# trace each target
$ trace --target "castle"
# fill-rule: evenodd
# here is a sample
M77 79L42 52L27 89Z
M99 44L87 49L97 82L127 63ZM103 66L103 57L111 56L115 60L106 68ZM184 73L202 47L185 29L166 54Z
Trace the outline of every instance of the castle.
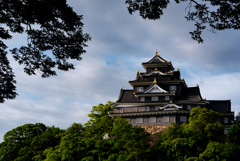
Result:
M141 63L146 72L137 72L136 79L128 82L132 87L132 89L125 89L121 88L118 100L112 105L113 109L113 113L109 114L112 117L120 116L126 118L132 125L145 126L164 126L170 124L170 122L174 122L177 124L181 124L184 122L188 122L188 120L191 108L195 107L199 107L201 108L205 107L223 114L224 118L223 125L225 128L224 133L226 134L231 124L234 119L234 112L231 112L231 104L230 100L209 100L202 98L200 91L199 85L192 87L188 87L185 81L181 76L179 69L175 71L171 61L167 61L158 55L158 52L156 52L155 56L147 62Z

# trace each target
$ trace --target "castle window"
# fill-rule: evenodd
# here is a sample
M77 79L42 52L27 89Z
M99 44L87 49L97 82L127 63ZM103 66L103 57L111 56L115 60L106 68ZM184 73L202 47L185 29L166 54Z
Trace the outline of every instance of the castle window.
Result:
M155 106L155 110L158 110L159 109L158 106Z
M150 100L154 101L158 101L158 97L154 96L150 98L152 99Z
M142 118L137 118L137 123L143 123L143 118L141 117Z
M149 120L149 122L156 122L156 117L150 117Z
M197 107L201 108L201 105L197 105Z
M145 97L141 97L140 99L141 101L145 101Z
M146 106L146 111L150 111L150 110L149 106Z
M169 122L169 116L163 116L163 120L161 121L165 122Z
M123 108L120 108L120 113L123 113Z
M224 119L224 123L228 123L228 117L225 117Z
M137 112L137 107L134 107L134 112Z
M169 96L165 96L165 100L168 101L170 100L170 97Z
M137 92L140 92L144 91L144 87L137 87Z
M170 85L170 91L176 91L176 85L172 85L171 87Z
M187 105L187 110L191 110L191 105Z
M187 122L187 116L180 116L180 122Z
M224 129L224 134L228 134L227 133L229 129L224 128L226 129Z

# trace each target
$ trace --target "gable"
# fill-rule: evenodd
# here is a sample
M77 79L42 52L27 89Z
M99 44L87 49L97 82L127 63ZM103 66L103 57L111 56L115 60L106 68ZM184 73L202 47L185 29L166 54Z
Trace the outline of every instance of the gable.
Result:
M183 107L181 106L179 106L175 104L171 103L168 104L162 107L159 108L165 110L163 111L172 110L179 110L179 109Z
M155 70L150 73L148 74L144 74L147 76L154 75L172 75L173 73L172 72L162 73L161 71Z
M168 92L161 88L156 84L153 85L148 89L143 93L168 93Z
M166 61L162 59L158 56L155 56L151 61L150 59L149 63L155 63L164 62Z

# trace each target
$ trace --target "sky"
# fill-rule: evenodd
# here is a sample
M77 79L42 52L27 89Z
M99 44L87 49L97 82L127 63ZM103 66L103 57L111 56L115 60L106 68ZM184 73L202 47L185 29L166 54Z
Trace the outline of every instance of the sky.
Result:
M134 80L138 71L145 72L140 62L145 62L151 59L157 50L159 55L167 61L171 61L176 71L179 67L182 76L185 80L189 88L199 84L202 97L211 100L231 100L232 111L235 111L235 115L240 112L239 108L240 100L238 95L240 90L240 47L239 43L240 31L229 30L212 33L209 29L203 32L202 36L204 40L204 44L199 44L190 37L189 32L194 30L194 23L185 20L187 3L175 4L173 0L166 10L164 10L164 14L160 20L151 21L142 19L137 12L132 15L129 14L124 0L68 0L67 2L77 14L83 15L83 32L91 35L92 40L87 42L86 53L82 55L82 61L70 61L75 64L75 69L67 72L57 71L58 75L48 78L41 78L40 74L33 76L29 76L22 71L24 67L19 65L9 56L11 65L16 76L18 97L13 100L8 100L3 104L0 105L0 142L3 142L3 137L6 132L23 125L27 123L42 123L48 126L53 126L65 129L70 126L73 122L85 124L89 119L88 115L93 107L101 103L105 104L108 101L114 101L118 99L120 88L132 89L127 80ZM27 44L26 35L14 34L13 39L4 42L9 46L9 49Z

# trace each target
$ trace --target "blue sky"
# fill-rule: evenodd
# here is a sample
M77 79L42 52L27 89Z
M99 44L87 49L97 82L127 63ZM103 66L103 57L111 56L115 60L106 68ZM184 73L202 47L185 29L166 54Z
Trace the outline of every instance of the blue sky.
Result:
M194 26L192 22L188 22L184 17L186 14L185 9L187 2L179 5L172 2L160 20L152 21L144 20L135 13L131 16L127 10L127 6L124 1L98 0L67 0L68 3L78 14L83 15L83 20L84 26L83 31L91 35L92 41L88 42L87 53L83 55L82 61L71 61L76 65L74 70L66 72L58 71L56 76L42 80L40 74L33 76L27 76L23 71L23 66L19 66L9 55L13 69L15 73L17 82L17 91L19 95L15 100L9 100L0 106L0 142L7 131L27 123L36 123L41 122L48 126L56 126L64 129L71 125L73 122L84 123L88 120L87 114L90 113L92 106L107 102L109 100L113 101L117 100L121 86L127 89L131 88L127 81L135 79L137 71L144 72L141 62L145 62L152 58L157 50L160 56L169 61L171 60L175 69L179 68L183 77L189 87L199 84L201 92L203 98L222 100L226 100L231 99L232 109L236 114L239 110L240 101L238 97L240 80L240 48L239 43L240 31L220 31L215 34L208 31L203 31L204 44L199 44L190 38L189 32L194 30ZM13 39L6 42L9 48L26 44L27 40L25 35L14 34Z

